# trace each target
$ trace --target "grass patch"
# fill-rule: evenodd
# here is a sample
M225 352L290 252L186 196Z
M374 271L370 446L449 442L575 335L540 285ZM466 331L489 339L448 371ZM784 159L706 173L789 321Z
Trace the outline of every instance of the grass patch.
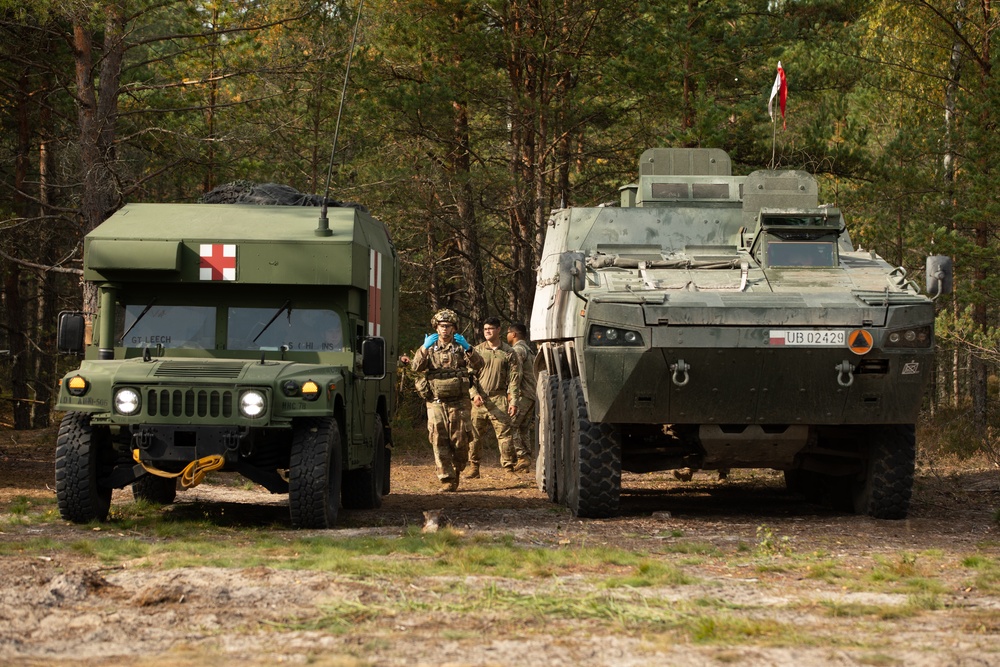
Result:
M680 585L694 583L693 579L674 567L660 562L645 561L641 563L628 575L608 578L604 582L604 586L609 588L624 587L647 587Z
M59 520L59 516L55 497L51 495L35 496L20 495L14 497L4 509L4 511L0 516L0 525L15 526L27 526L45 524Z
M974 577L969 586L982 592L991 593L1000 592L1000 562L997 558L979 554L964 558L961 563L963 567L973 570Z
M339 601L323 606L319 615L287 625L290 629L325 631L338 634L360 631L358 626L390 618L402 621L410 614L433 614L447 625L449 617L464 618L471 614L489 614L492 630L499 635L545 630L554 621L588 621L603 626L607 631L643 635L667 634L679 641L690 641L705 644L722 644L764 641L777 644L794 643L801 640L798 631L789 625L768 620L743 619L716 607L727 606L724 602L689 602L624 595L612 592L583 594L577 592L539 591L524 593L492 583L482 587L456 584L420 600L401 596L391 602L373 605L350 601Z

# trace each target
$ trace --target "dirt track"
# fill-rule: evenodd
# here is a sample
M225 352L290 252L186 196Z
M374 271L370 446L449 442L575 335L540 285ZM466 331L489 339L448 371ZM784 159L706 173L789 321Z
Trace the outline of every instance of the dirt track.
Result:
M108 569L83 549L17 554L12 545L50 538L65 543L116 534L113 521L98 531L57 521L23 526L9 519L0 524L0 568L0 664L195 664L444 665L696 665L757 664L1000 665L1000 475L989 467L921 468L910 520L890 522L839 514L786 493L777 473L737 473L724 484L705 474L683 484L666 475L626 477L621 518L582 522L546 501L529 476L514 478L491 467L481 480L466 481L458 494L438 495L429 457L417 448L395 460L392 491L379 511L343 512L337 535L400 536L423 521L423 510L440 509L462 539L509 537L513 544L534 550L608 546L630 549L684 573L685 583L607 589L593 573L566 568L538 578L434 577L402 582L276 567L163 569L146 562ZM221 527L274 525L291 539L284 497L224 484L206 484L181 494L169 516L205 518ZM0 450L0 520L22 498L51 498L50 445L17 443L19 434L4 432ZM630 610L676 606L678 625L562 613L513 615L487 601L509 595L532 600L550 595L561 598L600 599ZM332 628L315 620L344 607L367 610ZM707 641L698 629L701 623L738 628L732 638L715 631ZM865 586L852 585L881 571L900 580ZM487 600L474 615L457 611L468 598ZM837 570L836 578L815 575L823 566ZM129 493L120 493L114 503L130 503ZM699 617L702 600L712 612Z

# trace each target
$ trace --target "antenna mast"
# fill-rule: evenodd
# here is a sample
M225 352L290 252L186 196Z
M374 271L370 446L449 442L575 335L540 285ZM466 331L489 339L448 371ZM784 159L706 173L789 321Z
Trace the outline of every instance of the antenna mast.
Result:
M346 95L353 54L355 48L364 0L359 0L358 10L350 47L336 123L332 147L318 227L315 231L316 236L331 236L332 232L329 228L329 221L327 216L330 185L340 126Z

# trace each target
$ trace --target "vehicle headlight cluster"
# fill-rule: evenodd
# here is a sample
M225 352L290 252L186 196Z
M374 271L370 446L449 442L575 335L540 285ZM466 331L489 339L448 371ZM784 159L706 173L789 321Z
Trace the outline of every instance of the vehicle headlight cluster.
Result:
M286 380L282 385L282 390L286 397L301 397L308 401L316 401L322 392L318 383L312 380L307 380L301 383L301 384L295 380Z
M259 417L266 411L266 399L263 393L257 390L252 389L243 392L240 396L239 401L239 409L241 414L246 417L251 419Z
M141 397L140 393L137 389L129 387L124 387L116 390L114 395L113 402L115 411L122 415L129 416L138 413L141 407Z
M590 331L588 338L588 344L591 346L641 346L644 344L643 339L640 333L635 331L599 325L592 325Z
M932 328L929 326L922 326L913 328L893 330L888 333L885 344L887 348L923 348L930 347L932 343Z

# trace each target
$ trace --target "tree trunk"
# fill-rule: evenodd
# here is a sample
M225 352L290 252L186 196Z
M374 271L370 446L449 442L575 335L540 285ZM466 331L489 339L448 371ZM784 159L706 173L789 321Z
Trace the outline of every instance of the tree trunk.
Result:
M82 180L82 191L80 200L81 232L85 235L106 219L119 205L120 193L114 168L116 127L118 107L117 101L124 50L124 27L120 9L115 3L104 6L106 13L102 59L99 81L95 79L93 68L93 36L86 25L84 17L79 17L73 25L73 51L74 55ZM90 320L97 311L97 294L95 286L84 283L83 308Z
M467 105L463 102L453 102L454 116L454 147L451 153L449 162L457 187L456 201L459 227L457 237L461 259L461 273L470 311L469 317L477 328L487 316L486 290L482 265L482 257L475 206L475 196L471 182L471 155Z

